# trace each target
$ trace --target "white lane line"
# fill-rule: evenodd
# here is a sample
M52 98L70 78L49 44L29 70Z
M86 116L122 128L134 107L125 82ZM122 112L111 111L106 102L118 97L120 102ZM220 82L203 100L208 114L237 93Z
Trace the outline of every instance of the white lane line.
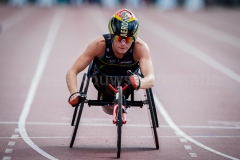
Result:
M19 129L17 128L15 128L14 132L19 132Z
M8 156L4 156L2 160L11 160L11 157Z
M185 125L183 126L177 126L180 128L187 128L192 129L190 128L197 129L220 129L235 130L239 130L240 128L240 126L233 127L227 126L191 126ZM42 122L26 122L26 125L48 125L65 126L69 126L72 124L68 123L60 123ZM111 123L108 124L96 123L95 124L91 122L92 123L82 123L78 125L83 126L91 126L110 127L114 125ZM126 124L125 127L148 127L151 125L147 124ZM11 124L18 124L18 122L0 122L0 124L8 125ZM171 128L167 125L159 125L159 128Z
M162 27L156 23L149 20L142 15L143 14L138 13L141 20L147 24L149 25L142 25L142 27L145 27L148 31L153 33L155 35L163 39L174 46L193 56L197 58L221 72L227 76L240 83L240 75L239 75L230 69L220 63L206 54L193 46L189 44L166 29Z
M209 124L215 124L226 125L230 126L228 125L235 126L240 126L240 122L236 122L226 121L208 121Z
M37 67L29 89L28 92L27 97L24 104L22 112L19 119L18 126L21 136L27 144L39 153L49 159L57 159L55 158L44 151L34 144L28 136L25 126L26 122L32 103L38 87L41 78L47 61L48 57L50 53L56 37L59 29L61 25L62 20L64 16L64 10L57 10L54 16L49 30L47 35L47 39L46 40L43 48L41 54Z
M13 146L17 143L16 142L12 141L9 141L8 146Z
M198 157L196 153L190 153L188 154L192 157Z
M191 137L189 136L177 127L176 125L168 114L167 112L160 101L159 100L155 94L154 93L154 97L155 103L161 114L170 127L178 134L180 135L189 141L200 147L205 149L211 152L224 157L234 160L240 160L236 158L225 154L215 150L207 146L206 146L199 142L195 140Z
M192 150L192 147L189 145L184 145L184 148L187 150Z
M13 151L13 149L7 149L6 148L5 153L12 153Z
M221 41L225 43L229 44L238 48L240 48L240 40L239 38L229 34L223 32L209 26L208 26L196 21L188 19L188 18L178 15L171 19L170 17L168 20L175 24L186 28L202 34L206 36L206 37L210 37L216 40Z
M22 9L21 11L16 13L9 18L2 22L1 23L1 31L2 33L6 31L7 30L21 21L27 16L31 14L29 13L32 13L33 9L29 8L25 8L27 7L23 8Z
M240 138L240 136L222 136L206 135L201 135L197 136L191 136L189 137L196 138ZM70 137L59 136L55 137L50 136L48 137L30 137L28 138L35 139L46 139L44 138L48 139L46 138L52 139L50 138L57 139L72 138ZM178 135L180 136L157 136L160 138L178 138L183 136ZM11 137L0 137L0 139L11 139ZM88 136L80 136L82 137L78 137L81 138L92 138ZM143 137L148 138L152 138L152 136L141 136L143 139ZM20 139L23 137L16 137L18 138L14 138L16 139ZM102 138L108 137L112 137L110 136L105 136ZM138 137L140 137L139 135Z
M12 134L11 139L15 139L19 138L19 135L13 135Z
M72 120L72 118L68 117L61 117L61 120L67 120L65 121L69 120Z
M180 138L180 142L185 143L187 143L187 140L184 138Z

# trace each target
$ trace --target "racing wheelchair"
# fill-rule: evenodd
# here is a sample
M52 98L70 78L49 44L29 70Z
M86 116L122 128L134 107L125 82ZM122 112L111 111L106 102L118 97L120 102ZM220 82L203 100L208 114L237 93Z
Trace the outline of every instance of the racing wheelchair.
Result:
M86 99L75 107L72 119L71 126L74 126L70 144L70 148L72 148L75 140L82 113L84 104L88 104L88 106L103 106L101 107L113 106L112 110L113 118L113 122L117 127L117 158L120 158L121 150L121 138L123 124L126 124L126 109L132 107L138 107L142 108L144 105L148 105L148 110L150 118L149 118L151 126L153 137L155 143L156 149L159 149L159 142L158 138L157 129L155 129L159 127L156 109L153 94L151 88L145 90L145 95L146 99L141 101L134 101L134 90L129 87L125 80L129 76L111 76L103 74L99 69L96 64L95 59L89 64L87 73L84 73L80 87L79 92L86 97L91 78L94 85L98 92L97 100L90 100ZM134 74L137 74L142 77L144 76L140 72L140 68L138 64L138 68L134 72ZM102 98L102 93L106 92L111 95L105 96L108 98ZM100 84L100 81L96 81L96 77L97 79L101 78L104 83ZM130 95L130 101L128 99Z

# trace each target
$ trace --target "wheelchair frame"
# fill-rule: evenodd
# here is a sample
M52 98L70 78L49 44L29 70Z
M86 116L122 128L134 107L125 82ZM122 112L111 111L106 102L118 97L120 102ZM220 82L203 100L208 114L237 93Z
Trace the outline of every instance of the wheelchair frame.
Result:
M122 92L124 89L124 87L120 86L119 78L120 76L119 75L116 88L112 87L110 87L114 92L115 93L114 100L110 101L106 101L100 100L100 91L98 91L98 96L97 100L90 100L86 99L86 100L75 107L72 119L71 126L75 126L74 127L70 144L70 148L72 148L75 140L82 113L84 105L84 103L87 103L89 107L92 106L99 106L112 105L117 106L116 118L117 134L117 158L120 158L121 150L121 136L123 123L122 116L122 105L126 106L127 108L134 107L138 107L142 108L144 104L148 104L148 110L150 113L151 119L150 117L150 122L156 149L159 149L159 143L158 136L156 128L158 128L159 127L156 109L153 95L152 90L151 88L147 89L145 89L145 92L146 100L140 101L134 101L134 91L130 94L131 96L131 100L126 100L125 97ZM98 71L94 72L95 65L95 61L94 60L89 64L87 74L85 72L80 86L79 92L84 94L87 95L90 79L98 73L100 73Z

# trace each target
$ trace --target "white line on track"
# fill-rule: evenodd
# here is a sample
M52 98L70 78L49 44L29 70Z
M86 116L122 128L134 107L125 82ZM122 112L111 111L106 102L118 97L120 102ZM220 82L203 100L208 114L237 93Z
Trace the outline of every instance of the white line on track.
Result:
M155 35L163 39L174 46L195 57L206 63L227 76L240 83L240 75L239 75L227 67L223 65L203 52L193 46L189 44L166 29L155 23L149 20L139 13L140 17L141 20L147 24L148 24L147 27L143 25L142 27L145 27L148 31L153 33Z
M168 114L167 112L160 101L159 100L155 94L154 97L154 98L156 105L158 108L161 114L165 120L174 131L179 135L183 137L189 141L200 147L205 149L211 152L224 157L234 160L240 160L238 159L230 156L215 150L207 146L206 146L195 140L191 137L186 134L176 126L176 125Z
M13 146L17 143L16 142L12 141L9 141L8 146Z
M167 19L169 20L177 25L181 26L193 31L198 32L208 37L210 37L216 40L221 41L225 43L229 44L238 48L240 48L240 39L231 35L218 30L211 27L190 19L183 17L179 15L178 14L175 18L174 16L174 20L171 20L171 18Z
M3 160L11 160L11 157L7 156L5 156L4 155Z
M22 20L28 15L30 15L30 12L31 14L33 10L32 8L24 7L21 11L16 13L9 18L2 22L1 23L1 28L2 26L1 30L2 34L4 32L10 28L18 23Z
M188 154L192 157L198 157L196 153L190 153Z
M28 136L25 126L26 120L28 116L32 103L40 81L42 75L49 55L53 45L59 29L61 25L62 20L64 16L64 10L57 10L54 16L49 30L47 36L44 46L41 53L40 59L37 66L34 76L29 89L28 92L27 97L24 103L23 109L20 116L18 124L19 131L22 137L26 143L36 151L45 157L49 159L53 159L56 160L56 158L55 158L44 151L34 144Z
M185 125L183 126L177 126L180 128L184 128L205 129L224 129L231 130L229 129L235 130L239 130L240 128L240 126L235 127L227 126L191 126ZM64 126L69 126L72 124L68 123L61 123L43 122L27 122L24 124L29 125L47 125ZM111 127L113 126L113 124L95 123L92 122L88 123L81 122L80 126L88 126ZM150 125L148 124L128 124L124 126L127 127L150 127ZM0 124L8 125L10 124L15 125L13 124L18 124L18 122L0 122ZM159 128L169 128L169 126L167 125L159 125ZM110 119L109 122L111 121Z
M13 149L7 149L6 148L5 153L12 153L13 151Z
M211 135L213 136L205 135L198 135L196 136L189 136L192 138L240 138L240 136L217 136ZM69 139L73 137L67 136L59 136L55 137L51 136L46 136L44 137L30 137L28 138L35 139ZM82 139L87 138L116 138L116 136L80 136L75 138L84 138ZM160 138L179 138L183 140L180 140L180 142L186 143L187 141L186 139L184 140L181 138L183 136L179 135L177 136L157 136ZM152 140L152 136L122 136L125 138L151 138ZM11 137L0 137L0 139L11 139ZM15 139L20 139L23 137L18 137Z

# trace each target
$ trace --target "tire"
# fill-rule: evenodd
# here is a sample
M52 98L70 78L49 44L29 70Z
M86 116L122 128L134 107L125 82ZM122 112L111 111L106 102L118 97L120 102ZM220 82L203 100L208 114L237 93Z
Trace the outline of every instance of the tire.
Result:
M149 105L149 109L148 107L150 113L151 119L150 117L151 121L152 122L150 122L153 135L154 140L156 147L156 149L159 149L159 143L157 131L156 126L156 121L154 112L152 100L150 94L149 89L147 89L146 92Z
M118 110L117 119L118 117L117 126L117 158L120 158L121 148L121 142L122 126L122 122L123 124L122 119L122 99L123 97L122 92L122 88L120 85L119 89L118 104Z
M152 102L153 109L155 118L156 125L157 129L159 126L157 114L155 103L153 95L152 88L149 88L149 91Z
M75 126L73 130L72 136L70 144L70 148L72 148L76 137L77 132L81 117L82 111L84 106L84 102L83 101L80 105L78 114L77 119Z

